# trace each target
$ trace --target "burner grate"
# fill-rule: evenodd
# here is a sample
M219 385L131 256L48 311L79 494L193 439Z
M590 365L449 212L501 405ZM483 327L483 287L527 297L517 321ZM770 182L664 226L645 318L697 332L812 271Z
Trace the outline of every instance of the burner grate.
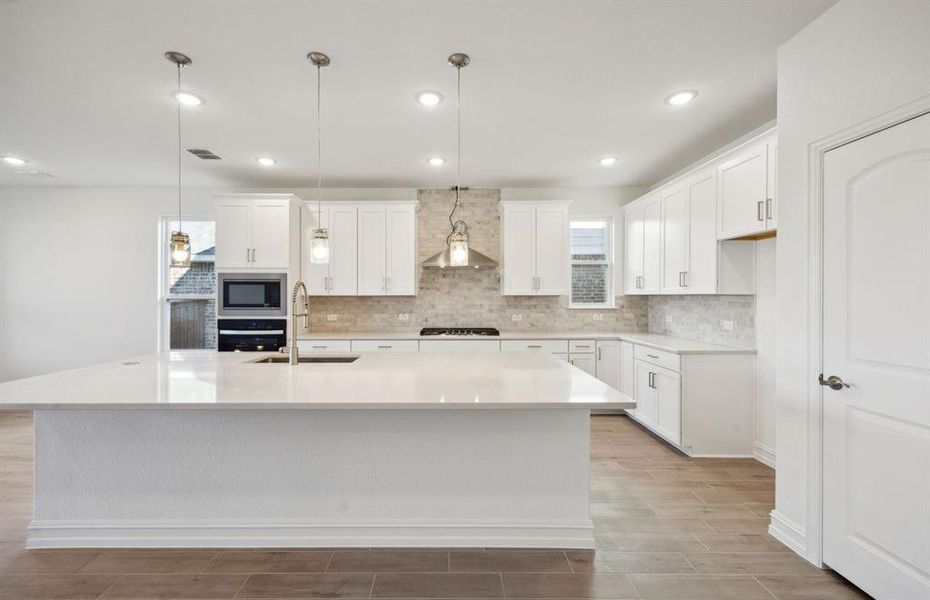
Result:
M439 336L443 335L448 336L499 336L500 332L496 328L478 327L453 327L449 328L441 327L427 327L420 330L420 335L425 336Z

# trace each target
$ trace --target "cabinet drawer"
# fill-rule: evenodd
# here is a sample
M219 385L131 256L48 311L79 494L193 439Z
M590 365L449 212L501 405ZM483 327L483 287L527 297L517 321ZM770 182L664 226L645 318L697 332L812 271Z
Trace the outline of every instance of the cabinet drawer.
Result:
M299 353L343 352L351 352L350 340L298 340L297 344Z
M672 370L676 372L680 372L680 358L679 354L659 350L636 344L634 354L635 359L645 361Z
M419 343L415 340L353 340L351 343L351 348L353 352L417 352L419 349Z
M521 351L532 350L550 353L559 353L563 354L569 352L569 344L567 340L501 340L501 351Z
M479 352L496 352L500 351L500 342L496 340L420 340L419 345L420 351L430 351Z
M594 353L596 345L594 340L569 340L569 348L571 353L581 354L586 353Z

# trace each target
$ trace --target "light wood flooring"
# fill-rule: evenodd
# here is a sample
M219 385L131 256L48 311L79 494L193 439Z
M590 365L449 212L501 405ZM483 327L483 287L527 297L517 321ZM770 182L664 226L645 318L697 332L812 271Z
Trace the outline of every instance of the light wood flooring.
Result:
M411 549L395 550L358 550L342 549L278 551L255 550L26 550L22 547L31 510L32 480L32 413L0 413L0 600L123 598L217 599L248 598L497 598L743 600L858 599L868 597L831 572L818 571L765 533L774 495L774 471L753 460L687 458L645 432L624 416L592 417L592 508L597 530L597 551Z

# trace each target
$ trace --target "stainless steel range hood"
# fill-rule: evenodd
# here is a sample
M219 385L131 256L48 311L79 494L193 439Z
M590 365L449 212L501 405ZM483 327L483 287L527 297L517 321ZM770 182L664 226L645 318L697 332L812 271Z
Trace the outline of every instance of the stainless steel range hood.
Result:
M458 269L487 269L496 268L498 265L497 261L473 249L469 245L468 252L468 265L453 265L451 259L451 250L449 247L428 259L422 263L422 268L438 268L443 269L447 268Z

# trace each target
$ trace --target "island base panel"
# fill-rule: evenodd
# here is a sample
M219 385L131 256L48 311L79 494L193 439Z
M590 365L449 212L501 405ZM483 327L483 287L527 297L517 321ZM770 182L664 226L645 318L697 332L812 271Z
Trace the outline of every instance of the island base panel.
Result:
M36 473L34 519L29 527L28 547L388 547L411 546L592 548L594 542L589 510L589 415L586 409L550 410L411 410L407 411L283 410L169 410L36 410L35 415Z

